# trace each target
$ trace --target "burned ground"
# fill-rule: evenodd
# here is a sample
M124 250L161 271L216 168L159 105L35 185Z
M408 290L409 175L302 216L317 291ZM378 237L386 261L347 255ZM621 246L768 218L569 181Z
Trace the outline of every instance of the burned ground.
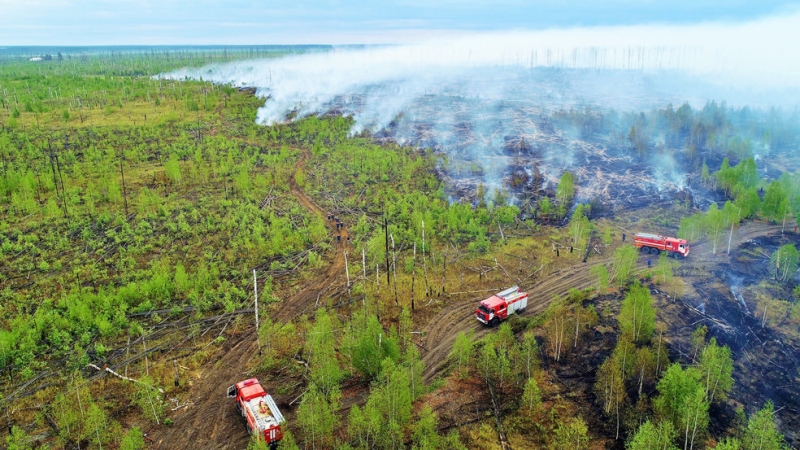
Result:
M776 418L790 445L797 446L800 435L800 341L797 332L798 324L792 323L784 316L776 326L762 323L763 316L757 311L755 296L758 292L790 299L793 282L785 286L780 286L770 280L768 266L770 253L785 243L800 244L800 236L792 232L781 233L781 225L773 225L772 231L760 236L751 235L748 229L743 230L740 246L733 245L730 257L721 252L717 255L704 255L688 260L681 270L684 280L691 286L686 295L678 299L659 299L659 317L668 324L671 348L671 358L687 364L691 362L691 333L698 327L704 325L709 328L709 337L715 337L720 344L730 346L734 362L734 386L726 403L712 407L712 433L719 435L731 425L737 407L742 407L748 415L761 408L768 399L775 404Z
M742 258L754 254L751 247L758 242L770 249L781 243L780 226L751 221L733 232L732 255L712 254L708 242L695 245L689 258L682 260L679 274L687 284L684 294L677 297L656 285L650 286L658 311L658 320L666 324L671 359L691 364L690 345L692 331L702 324L709 326L709 335L732 348L735 364L735 385L728 402L712 408L712 434L726 434L739 405L751 414L768 399L775 401L778 421L790 444L795 442L800 398L798 394L798 342L767 326L762 329L759 320L745 310L731 292L729 283L731 275L756 284L766 276L761 264ZM155 448L182 448L179 443L190 437L183 430L190 430L195 438L202 436L207 448L240 448L246 441L246 434L233 406L225 403L219 386L244 376L265 376L275 385L294 387L282 389L276 400L291 421L303 388L291 371L247 372L254 362L252 356L257 353L252 328L237 330L226 343L216 363L201 372L187 392L194 404L171 414L176 424L174 428L154 430ZM429 382L444 376L444 386L423 398L440 416L442 429L468 427L487 418L489 400L477 380L459 380L450 375L449 355L457 332L473 330L478 338L493 331L480 325L473 317L474 305L480 294L462 294L435 299L414 318L425 321L415 339L425 364L424 378ZM600 313L598 332L590 334L558 364L545 357L543 363L548 374L547 389L554 398L567 398L587 422L595 439L607 448L622 448L622 441L614 441L614 427L604 417L593 390L597 370L616 345L616 317L621 299L618 293L595 298L592 302ZM609 256L593 255L586 264L565 259L537 277L534 284L522 283L531 295L531 302L523 317L528 318L544 311L554 295L565 295L569 289L592 287L594 280L588 269L596 264L607 263ZM314 305L316 296L342 282L340 273L325 271L330 274L297 293L287 304L295 315ZM364 404L369 386L355 377L343 385L342 417L353 404ZM508 276L526 277L531 268L521 264L522 272L494 270L484 277L482 285L514 282ZM513 412L516 400L508 397L503 404L504 411ZM645 384L644 393L655 395L655 386ZM646 267L644 257L639 257L639 271Z
M719 342L732 348L736 362L736 384L729 402L712 410L712 432L720 436L730 424L736 407L742 404L750 414L770 398L775 402L781 427L790 443L797 443L799 401L798 392L798 343L767 327L762 329L757 318L731 292L732 279L754 284L768 276L753 246L762 245L767 253L779 244L780 226L751 221L733 232L733 255L712 255L708 243L699 242L678 273L693 289L678 300L652 285L659 311L659 321L667 323L672 359L689 364L688 346L692 330L705 323ZM628 151L608 142L600 144L564 138L554 128L542 127L552 133L550 143L507 140L505 151L497 156L498 160L513 159L514 171L506 176L504 184L523 179L518 192L551 195L557 179L533 168L554 163L543 156L542 146L556 147L586 163L577 173L579 195L604 207L593 210L593 217L613 217L621 211L642 211L656 203L674 216L675 203L687 207L717 199L720 194L691 182L681 190L677 184L661 191L648 165L618 155ZM236 380L254 375L270 380L270 386L282 386L276 399L289 420L293 420L303 389L303 379L290 368L267 371L252 368L256 362L257 348L254 328L244 325L229 332L227 340L182 393L185 406L169 414L176 426L149 430L152 448L186 448L187 442L203 442L204 448L215 449L242 448L248 440L241 420L232 404L223 398L223 388ZM449 372L448 358L458 331L474 330L476 339L493 331L474 320L473 309L481 294L451 294L425 300L428 306L415 313L419 326L416 340L425 366L424 379L429 382L445 376L446 385L426 398L440 415L442 428L457 427L486 418L486 396L475 380L453 382ZM593 438L611 448L622 448L622 440L614 441L614 429L604 417L593 390L597 370L616 344L615 322L621 296L608 296L595 299L595 307L608 313L601 315L600 331L585 340L557 365L545 358L551 395L568 398L592 430ZM534 276L541 262L526 258L515 271L501 258L487 278L472 275L464 290L519 284L530 293L531 301L523 317L529 318L544 311L556 295L564 296L570 289L587 289L596 283L589 268L610 262L611 248L598 255L593 252L587 263L565 255ZM321 303L344 299L344 248L334 246L326 259L331 263L309 280L296 281L272 317L283 322L313 311ZM463 160L458 172L445 167L440 174L455 196L473 201L476 188L485 173L483 164L465 165ZM370 385L355 377L344 383L341 416L345 417L351 406L365 403ZM291 193L306 210L324 218L325 211L295 183L291 183ZM642 218L618 217L625 226L643 227ZM507 399L504 411L512 412L515 399ZM655 394L654 384L644 388L647 394ZM644 257L639 257L639 270L646 266ZM298 167L305 163L305 156L298 161ZM664 228L674 229L674 220Z

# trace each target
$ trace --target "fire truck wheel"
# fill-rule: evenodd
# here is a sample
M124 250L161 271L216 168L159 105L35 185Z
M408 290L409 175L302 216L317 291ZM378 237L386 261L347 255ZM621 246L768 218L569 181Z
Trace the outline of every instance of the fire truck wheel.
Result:
M490 322L489 324L491 327L495 327L499 324L499 320L497 318L493 318Z
M656 248L651 248L650 251L651 254L657 255L659 252L660 251Z

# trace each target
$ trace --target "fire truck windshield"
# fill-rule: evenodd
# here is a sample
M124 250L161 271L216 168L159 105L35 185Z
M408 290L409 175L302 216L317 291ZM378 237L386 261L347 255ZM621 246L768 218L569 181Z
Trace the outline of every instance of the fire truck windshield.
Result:
M481 304L481 305L478 306L478 310L488 315L489 313L490 315L492 311L491 311L485 306Z

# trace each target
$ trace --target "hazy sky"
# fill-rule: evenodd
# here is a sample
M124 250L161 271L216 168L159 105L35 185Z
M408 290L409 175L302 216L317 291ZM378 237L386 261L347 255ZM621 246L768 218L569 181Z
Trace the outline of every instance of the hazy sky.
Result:
M0 0L0 46L13 45L237 44L323 44L420 42L431 38L479 30L535 30L581 26L646 24L680 24L704 22L742 22L770 15L780 15L800 11L799 3L781 0L571 0L368 0L266 0L256 1L230 0L224 1L194 0Z

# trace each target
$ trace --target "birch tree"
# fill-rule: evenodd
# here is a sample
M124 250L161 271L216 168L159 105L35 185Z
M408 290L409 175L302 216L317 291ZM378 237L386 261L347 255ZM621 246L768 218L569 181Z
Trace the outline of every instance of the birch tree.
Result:
M704 325L699 327L694 331L693 330L691 338L692 346L692 361L696 362L698 356L706 346L706 337L708 332L708 328Z
M726 222L729 224L730 228L728 239L727 249L727 253L729 256L731 249L732 241L732 237L734 228L739 222L741 215L741 208L734 205L731 201L727 201L722 209L722 213L724 217Z
M642 424L626 445L626 450L678 450L678 447L672 443L678 434L671 422L667 421L662 421L655 425L649 420Z
M780 433L774 420L774 407L772 401L767 401L763 408L750 417L742 442L742 447L746 449L761 450L784 450L789 448L785 445L783 435Z
M633 245L624 245L615 249L612 259L611 266L608 271L608 278L609 282L613 282L622 287L628 280L635 266L638 256L638 251Z
M616 421L616 432L615 439L619 439L620 430L621 414L624 406L628 400L624 382L624 375L621 363L618 359L612 356L606 359L597 372L597 381L594 388L605 414L610 417L614 417Z
M650 342L649 341L655 328L655 310L652 304L652 299L648 288L641 286L637 281L631 288L622 303L619 316L620 327L623 335L628 335L633 342L642 343Z
M317 309L315 321L307 336L306 343L306 350L309 355L310 379L325 395L329 394L334 387L338 385L345 373L340 368L335 347L335 319L323 309Z
M539 368L540 362L539 346L534 333L529 331L524 334L519 353L519 359L527 377L527 378L531 378L535 369Z
M565 171L562 175L559 181L556 191L556 199L563 205L567 205L571 201L573 197L575 192L574 180L574 176L570 171Z
M761 206L761 210L765 217L771 222L776 223L780 220L784 219L785 215L789 213L789 196L779 181L774 181L769 184L765 192L763 202Z
M681 218L677 237L685 239L691 243L696 239L702 236L703 224L703 215L699 213L688 217Z
M591 223L588 218L587 214L589 207L583 204L578 204L573 213L569 226L572 246L580 248L583 247L588 239L591 228Z
M682 419L684 427L684 450L689 449L693 449L695 442L700 440L699 437L705 434L708 426L709 418L708 412L710 404L702 387L697 387L686 396L684 402L682 410Z
M151 418L151 420L157 424L160 424L164 416L165 407L162 396L154 382L148 375L140 379L136 386L136 390L134 394L134 402L141 410L144 415Z
M712 244L712 253L716 254L718 246L720 242L723 231L726 229L728 224L726 215L718 207L716 203L712 203L706 213L704 223L705 229L709 239Z
M551 448L558 450L566 449L583 450L588 449L589 440L588 433L588 429L582 418L578 417L569 420L560 422L556 429L555 436L551 444Z
M735 206L739 207L741 211L740 216L742 218L752 218L758 213L761 208L762 203L757 190L754 186L743 190L737 197L734 202Z
M120 445L120 450L144 450L146 447L143 434L141 430L137 427L134 427L128 431L122 439Z
M569 348L572 337L572 321L568 315L568 308L563 299L557 296L547 309L545 314L547 318L544 325L548 339L548 345L551 351L551 355L556 362L560 361L565 348Z
M645 380L651 380L655 377L656 365L655 355L650 347L642 347L636 350L634 375L636 376L638 384L638 394L641 398L643 386Z
M419 352L415 344L411 343L403 356L402 361L403 365L406 369L410 383L410 387L412 398L415 401L424 391L424 383L423 374L425 366L421 359Z
M792 244L785 244L773 253L770 258L770 264L774 274L775 279L779 281L784 282L794 275L798 268L798 261L800 258L797 248Z
M451 355L457 366L457 372L462 379L466 375L469 361L474 351L474 330L469 330L468 332L460 331L458 334L454 343Z
M609 274L608 270L604 264L598 264L590 269L590 274L594 276L596 280L596 288L598 293L603 293L608 288L609 282Z
M437 431L438 423L438 419L429 405L425 404L419 413L417 421L414 423L412 435L413 449L418 450L438 450L441 446L440 441L440 437Z
M702 374L702 379L705 386L705 391L709 401L712 402L716 399L725 400L733 385L733 361L729 347L726 346L718 347L716 339L712 337L707 345L702 351L697 366Z
M306 448L316 449L331 448L333 443L333 433L338 421L335 413L339 408L339 402L341 395L336 387L327 396L318 386L312 383L308 388L297 411L297 424L303 431Z
M531 376L526 382L521 401L521 408L524 414L531 418L535 417L538 413L542 404L541 391L535 378Z
M707 430L709 419L708 411L710 404L706 395L700 371L692 367L683 370L679 363L674 363L667 370L657 386L660 395L653 402L654 409L662 419L670 421L675 427L679 431L684 450L692 449L696 441L700 443Z

